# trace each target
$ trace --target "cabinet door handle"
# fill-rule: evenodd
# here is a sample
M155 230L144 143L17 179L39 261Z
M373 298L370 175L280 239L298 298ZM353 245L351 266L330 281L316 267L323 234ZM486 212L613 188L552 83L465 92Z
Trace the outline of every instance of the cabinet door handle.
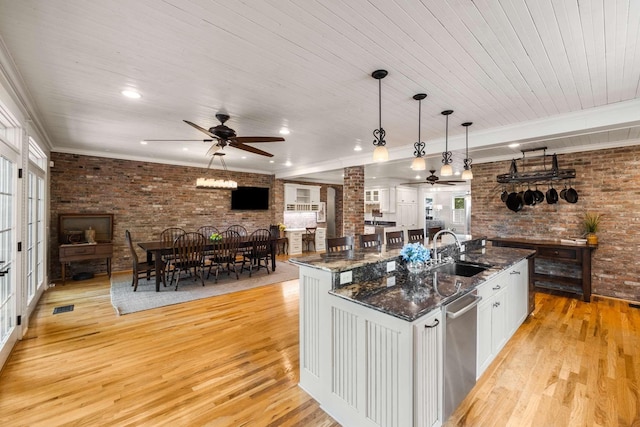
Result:
M494 290L498 290L502 288L500 287L502 286L498 285L497 286L492 288Z
M439 319L435 319L434 323L431 325L425 325L425 328L433 328L439 325L440 322Z
M1 270L0 273L0 277L2 277L7 274L8 274L10 268L5 269L7 270Z
M496 307L500 306L500 302L498 301L496 302L494 302L493 306Z
M519 271L511 271L510 273L511 275L515 274L519 274L518 275L522 273Z

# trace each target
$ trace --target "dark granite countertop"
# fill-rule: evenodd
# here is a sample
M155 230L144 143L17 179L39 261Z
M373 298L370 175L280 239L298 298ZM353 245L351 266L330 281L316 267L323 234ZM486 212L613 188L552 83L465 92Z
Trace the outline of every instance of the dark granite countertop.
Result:
M396 270L374 279L364 280L335 288L330 293L337 296L407 321L413 321L425 315L435 309L473 290L479 285L520 261L536 254L533 250L487 246L483 249L477 249L467 252L464 257L466 261L492 265L491 268L472 277L457 276L439 272L437 276L437 286L434 286L434 275L432 271L428 270L418 274L411 274L407 272L402 262L398 262ZM365 255L362 259L355 262L364 262L369 258ZM456 295L456 287L459 282L460 290Z

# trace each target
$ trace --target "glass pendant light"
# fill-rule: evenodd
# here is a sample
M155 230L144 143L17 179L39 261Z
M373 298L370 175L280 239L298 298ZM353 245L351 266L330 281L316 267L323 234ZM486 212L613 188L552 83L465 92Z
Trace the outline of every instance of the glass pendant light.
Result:
M473 174L471 168L472 159L468 156L468 131L469 127L474 123L471 122L466 122L461 124L464 126L466 131L466 146L464 164L464 170L462 173L461 178L464 180L469 180L473 179Z
M453 169L451 165L451 161L452 153L448 149L448 116L453 113L453 110L445 110L440 113L446 117L446 122L445 145L445 151L442 153L443 157L442 161L443 165L441 168L440 173L441 176L453 176Z
M421 141L420 133L421 129L421 101L427 97L427 94L420 93L413 96L413 99L419 101L419 109L418 132L418 139L416 143L414 143L414 158L411 165L411 169L417 171L426 169L426 163L424 157L425 153L424 149L426 144Z
M383 162L388 160L388 152L385 146L386 142L384 139L386 133L382 127L381 120L381 79L387 76L388 72L385 70L377 70L372 73L372 77L378 80L379 84L379 128L374 130L373 133L375 140L372 142L375 147L373 157L374 162Z

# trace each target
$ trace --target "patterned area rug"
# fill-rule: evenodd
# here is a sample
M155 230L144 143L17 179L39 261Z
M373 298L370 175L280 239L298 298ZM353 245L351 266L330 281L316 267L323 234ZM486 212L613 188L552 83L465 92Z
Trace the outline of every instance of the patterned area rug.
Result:
M268 274L264 268L254 272L250 279L248 271L244 271L237 281L233 273L229 276L225 273L220 274L218 283L214 283L213 276L206 280L204 288L199 280L195 281L191 278L181 279L177 291L174 290L176 286L160 286L160 292L155 292L155 277L148 281L140 280L137 291L133 292L130 275L120 275L112 277L111 284L111 300L115 310L120 315L146 310L239 291L281 282L298 278L298 266L285 262L277 262L276 271Z

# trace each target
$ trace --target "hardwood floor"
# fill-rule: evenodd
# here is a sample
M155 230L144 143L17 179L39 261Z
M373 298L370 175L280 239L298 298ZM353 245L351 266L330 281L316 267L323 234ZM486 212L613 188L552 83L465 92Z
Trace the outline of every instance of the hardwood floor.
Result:
M18 343L0 377L0 425L14 426L99 425L138 426L177 425L201 426L338 426L298 385L298 280L118 317L110 305L109 280L104 276L88 281L70 283L47 290L33 316L27 337ZM640 373L640 310L621 301L594 298L592 304L557 296L538 294L536 311L517 332L446 425L451 426L640 426L638 388ZM52 315L53 307L75 304L73 312Z

